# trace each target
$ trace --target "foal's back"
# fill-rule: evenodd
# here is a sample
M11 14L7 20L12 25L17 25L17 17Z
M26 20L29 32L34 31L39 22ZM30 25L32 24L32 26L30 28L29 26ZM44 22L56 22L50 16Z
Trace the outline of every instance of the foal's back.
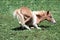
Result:
M31 10L29 8L25 7L21 7L20 10L23 15L28 16L32 16Z

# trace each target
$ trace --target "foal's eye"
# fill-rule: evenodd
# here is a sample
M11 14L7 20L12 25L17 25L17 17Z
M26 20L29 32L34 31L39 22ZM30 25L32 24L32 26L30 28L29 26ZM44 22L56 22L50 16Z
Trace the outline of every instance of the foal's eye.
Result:
M52 18L52 16L48 16L51 18Z

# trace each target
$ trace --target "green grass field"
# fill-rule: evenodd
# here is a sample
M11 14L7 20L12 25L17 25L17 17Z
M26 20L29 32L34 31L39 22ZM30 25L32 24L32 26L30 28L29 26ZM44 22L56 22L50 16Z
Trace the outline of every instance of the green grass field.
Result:
M9 0L11 1L7 0L0 0L0 40L60 40L60 0ZM33 31L25 30L11 30L20 26L17 20L18 19L14 19L12 13L13 15L13 11L18 8L23 7L21 6L25 6L29 8L33 11L34 10L46 10L47 12L47 10L51 11L51 12L57 23L55 24L49 23L51 22L44 21L38 25L42 26L41 25L45 26L44 30L32 29L31 30Z

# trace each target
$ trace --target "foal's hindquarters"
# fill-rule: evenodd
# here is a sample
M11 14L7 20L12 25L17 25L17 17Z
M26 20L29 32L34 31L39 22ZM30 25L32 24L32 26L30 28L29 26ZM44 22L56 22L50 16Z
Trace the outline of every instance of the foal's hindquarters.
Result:
M22 7L19 9L15 10L13 15L17 17L19 24L21 24L21 25L29 30L31 30L28 25L24 24L32 18L32 14L30 9L26 7ZM26 18L27 18L27 19L26 20Z

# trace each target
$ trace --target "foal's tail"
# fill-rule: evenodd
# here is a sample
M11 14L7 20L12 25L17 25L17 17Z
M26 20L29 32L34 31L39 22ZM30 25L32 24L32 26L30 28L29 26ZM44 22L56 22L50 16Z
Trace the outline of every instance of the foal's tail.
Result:
M13 14L14 19L17 15L17 13L16 9L13 13Z

